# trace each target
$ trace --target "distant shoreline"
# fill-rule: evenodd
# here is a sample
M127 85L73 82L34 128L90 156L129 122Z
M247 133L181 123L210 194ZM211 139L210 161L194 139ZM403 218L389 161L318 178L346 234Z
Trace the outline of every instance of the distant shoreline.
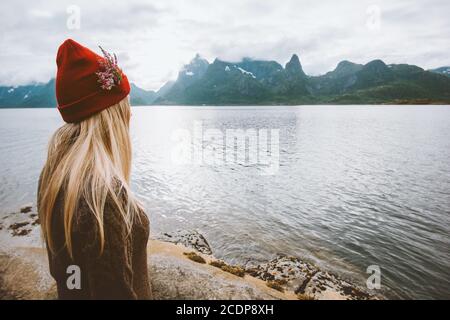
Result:
M334 103L326 104L208 104L202 105L194 104L196 105L182 104L166 104L144 105L132 105L132 107L146 108L155 107L303 107L326 106L343 106L341 107L350 106L415 106L450 106L450 102L442 102L438 102L424 103L407 102L403 103L375 103L353 104L332 104ZM0 110L22 109L56 109L56 106L48 107L6 107L0 106Z

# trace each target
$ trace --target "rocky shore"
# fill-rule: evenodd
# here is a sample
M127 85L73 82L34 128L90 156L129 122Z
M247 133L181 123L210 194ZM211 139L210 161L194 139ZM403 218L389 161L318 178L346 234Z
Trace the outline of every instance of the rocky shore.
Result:
M338 299L346 300L365 299L376 299L378 298L357 286L296 257L280 256L268 262L251 267L231 265L214 257L213 250L203 236L195 231L180 230L175 232L154 235L149 242L148 251L149 274L154 298L159 299ZM54 282L48 271L47 257L40 238L39 221L35 208L31 204L22 207L19 211L4 215L0 220L0 299L56 299L56 290Z

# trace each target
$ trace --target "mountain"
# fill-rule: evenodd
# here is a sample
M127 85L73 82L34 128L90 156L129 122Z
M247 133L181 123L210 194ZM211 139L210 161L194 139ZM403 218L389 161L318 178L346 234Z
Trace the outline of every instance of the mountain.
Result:
M181 69L176 80L168 82L157 91L147 91L133 84L130 97L132 105L288 105L311 104L426 104L433 103L450 104L450 67L444 67L426 71L418 66L403 64L387 64L380 60L374 60L362 65L344 60L339 63L334 70L319 76L309 76L304 72L299 56L294 54L284 67L276 61L255 60L250 58L245 58L237 62L230 62L216 59L211 63L197 54L190 62ZM57 105L54 93L55 79L45 84L33 84L15 87L8 86L0 87L0 107L53 107Z
M163 86L160 90L162 95L166 97L170 97L170 101L171 100L175 101L182 98L186 89L203 78L209 66L208 60L202 59L198 53L194 58L189 64L185 65L179 73L176 82L170 82ZM165 101L164 99L159 102ZM164 95L164 90L166 92Z
M140 88L133 83L131 83L131 86L130 103L135 106L138 105L148 105L153 103L158 97L158 93L154 91L148 91L141 88Z
M340 88L336 91L330 90L326 92L319 90L315 93L321 100L327 103L348 104L380 104L411 103L423 104L432 103L443 103L448 104L450 101L450 79L444 76L427 71L417 66L404 64L395 64L387 65L380 60L375 60L363 66L355 67L354 72L349 72L346 76L346 86ZM334 81L334 85L339 84Z
M47 84L38 83L21 86L0 86L0 108L39 108L54 107L57 105L55 93L55 79L51 79ZM132 83L131 88L130 100L132 105L150 105L158 98L161 90L157 92L144 90Z
M34 84L22 86L16 86L0 87L0 107L33 107L35 108L56 106L55 87L55 80L53 79L45 84Z
M431 72L440 74L450 77L450 66L446 66L448 67L442 67L434 69L428 70Z
M202 67L196 78L190 78L188 83L185 76L186 70L190 70L192 62L184 67L176 80L166 94L162 94L153 104L170 105L176 104L189 105L201 105L205 104L218 105L261 104L265 105L282 104L381 104L414 103L422 104L431 103L450 103L450 80L448 76L449 69L441 68L431 71L427 71L414 65L398 64L387 65L382 60L374 60L364 65L345 61L340 62L334 70L320 76L309 76L304 72L299 58L295 53L284 67L274 61L253 60L248 57L239 62L229 62L216 59L206 67L206 63L203 59ZM198 55L193 61L199 60Z
M181 73L170 91L156 100L154 104L188 104L192 105L201 104L261 104L286 103L294 99L307 103L312 101L308 87L308 78L303 70L299 58L294 54L284 69L278 62L272 61L255 60L246 58L239 62L229 62L215 59L213 63L203 66L202 72L196 80L186 83ZM187 69L191 65L187 65L182 69Z
M173 85L174 85L175 81L169 81L165 83L157 92L158 97L160 97L164 96L169 92Z
M346 92L350 88L356 83L357 79L356 74L363 69L364 66L360 64L356 64L348 61L341 61L335 69L322 76L310 78L312 90L317 94L322 95L339 95Z
M308 78L303 70L298 56L295 53L291 58L289 62L285 65L285 69L280 73L280 81L274 88L276 93L281 96L288 99L301 99L306 97L310 97L311 91L309 84Z
M235 104L254 103L262 99L267 98L267 94L253 73L242 68L241 66L216 59L205 71L203 76L198 80L185 87L182 91L178 91L178 83L180 79L177 80L168 94L159 100L164 104L215 104L230 103Z

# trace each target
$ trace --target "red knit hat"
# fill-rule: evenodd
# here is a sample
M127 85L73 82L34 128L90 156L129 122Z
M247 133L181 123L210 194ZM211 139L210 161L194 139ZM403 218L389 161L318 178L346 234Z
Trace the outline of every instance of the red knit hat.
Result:
M102 57L71 39L68 39L59 47L56 60L58 69L56 79L56 95L58 103L58 108L64 120L69 123L78 122L119 102L125 98L130 92L130 86L127 78L117 66L117 58L102 50L105 57Z

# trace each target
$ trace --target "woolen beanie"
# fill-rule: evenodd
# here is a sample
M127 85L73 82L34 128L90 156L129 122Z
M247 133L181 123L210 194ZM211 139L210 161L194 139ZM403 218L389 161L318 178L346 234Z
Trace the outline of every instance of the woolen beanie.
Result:
M71 39L68 39L59 47L56 60L57 64L56 89L56 96L58 104L58 108L65 122L72 123L81 121L123 100L130 93L130 86L127 77L117 65L117 57L108 53L100 47L104 57L99 56L94 52Z

